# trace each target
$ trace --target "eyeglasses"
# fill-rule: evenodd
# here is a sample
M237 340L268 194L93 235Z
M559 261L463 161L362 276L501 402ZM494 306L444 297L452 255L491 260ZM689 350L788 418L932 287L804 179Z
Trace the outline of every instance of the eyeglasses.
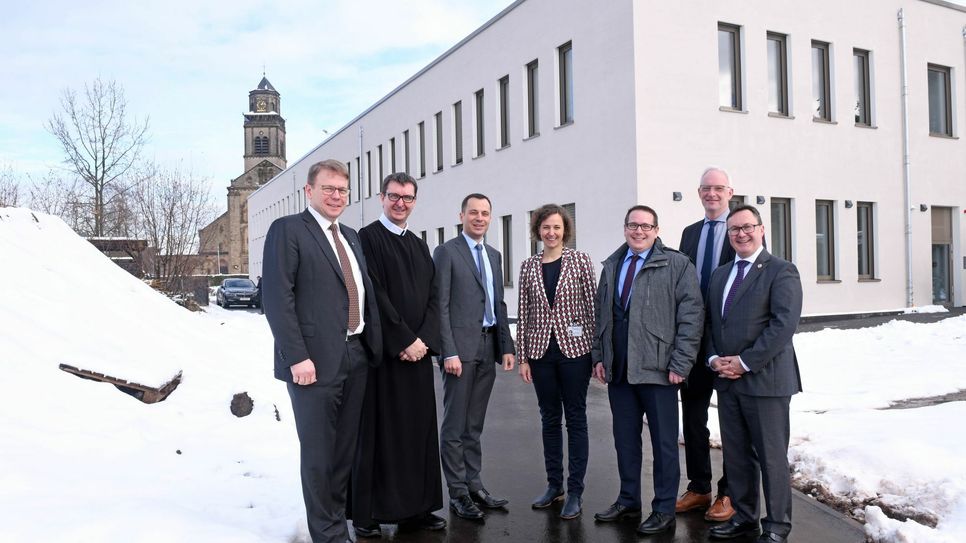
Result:
M757 224L747 224L736 226L729 227L727 230L727 233L732 236L736 236L740 232L746 234L750 234L754 231L756 227L761 226L761 222Z
M625 223L624 227L626 230L631 231L640 230L644 232L648 232L654 230L658 226L653 224L641 223Z
M721 185L703 185L698 188L700 193L708 193L712 192L721 193L725 192L729 187Z
M346 197L350 194L350 189L346 188L333 186L329 185L322 185L317 188L325 195L329 196L333 195L336 191L342 197Z
M392 202L398 202L400 199L407 204L411 204L415 201L416 197L415 195L401 195L391 192L387 192L382 194Z

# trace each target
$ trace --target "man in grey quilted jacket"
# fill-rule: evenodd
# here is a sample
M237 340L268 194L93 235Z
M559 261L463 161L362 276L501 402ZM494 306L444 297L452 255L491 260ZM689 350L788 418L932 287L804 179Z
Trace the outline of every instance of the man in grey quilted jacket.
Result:
M654 496L649 517L637 527L639 535L652 535L673 530L675 525L675 506L680 477L677 440L678 434L677 388L689 373L698 351L704 324L704 308L696 272L687 256L664 246L660 239L657 213L650 207L638 205L628 209L623 226L625 241L604 263L597 294L596 336L592 353L596 378L607 385L613 420L613 431L621 483L619 498L610 508L595 515L596 520L606 522L641 515L641 481L643 416L647 418L654 460L653 473Z

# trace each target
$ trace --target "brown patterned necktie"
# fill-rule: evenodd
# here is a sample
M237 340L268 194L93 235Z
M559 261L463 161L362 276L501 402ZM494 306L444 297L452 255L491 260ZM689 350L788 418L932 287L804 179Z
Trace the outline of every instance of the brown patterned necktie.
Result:
M360 309L358 292L350 264L348 255L340 239L337 224L332 223L329 228L332 233L349 299L348 329L350 333L359 327L360 320Z

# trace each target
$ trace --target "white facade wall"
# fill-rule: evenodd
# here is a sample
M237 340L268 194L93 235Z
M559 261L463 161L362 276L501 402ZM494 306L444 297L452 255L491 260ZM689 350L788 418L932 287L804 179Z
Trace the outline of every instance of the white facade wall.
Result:
M737 194L767 199L758 207L769 225L771 197L792 198L793 259L802 271L806 314L860 312L899 309L906 306L906 276L899 31L895 13L903 7L907 27L911 174L914 305L931 304L931 211L919 212L919 205L952 207L954 305L964 305L963 240L966 235L966 142L958 137L966 126L966 44L963 36L966 12L919 0L823 2L710 0L683 2L624 0L593 4L576 0L524 0L512 6L252 195L249 201L251 274L260 276L262 237L273 219L305 208L301 190L310 164L329 157L351 162L353 178L369 150L373 162L372 189L356 187L343 221L358 228L379 215L377 145L383 145L385 174L390 174L388 140L395 137L398 171L403 169L403 130L410 133L410 173L419 180L419 197L410 228L426 232L431 250L436 244L436 228L444 227L446 240L456 235L460 200L469 192L484 192L494 201L489 243L502 250L502 215L512 215L511 281L515 286L520 262L530 254L527 213L545 202L576 203L577 246L600 262L622 242L621 222L625 209L636 202L651 205L659 212L662 238L668 246L677 247L682 228L703 216L696 190L700 173L711 163L730 172ZM717 23L741 26L744 112L719 111ZM955 139L928 135L926 63L952 67ZM788 35L790 119L767 115L766 33L770 31ZM811 107L811 43L812 39L831 43L833 124L813 122ZM835 201L835 282L816 281L815 199ZM846 209L845 200L875 202L875 281L858 280L855 207ZM856 127L852 118L854 47L871 51L873 128ZM557 127L556 47L569 41L573 43L574 123ZM539 59L540 137L526 139L526 63ZM510 81L511 146L499 150L498 80L508 74ZM485 90L485 155L475 158L474 91ZM454 166L453 103L462 100L464 162ZM443 112L443 170L435 174L434 115ZM418 122L425 122L427 176L419 179ZM506 287L511 316L516 313L516 290ZM683 192L683 201L672 201L673 192ZM363 128L363 151L360 157L359 127Z
M704 167L711 163L729 170L736 194L749 196L747 202L756 205L756 196L765 196L766 203L759 206L769 241L770 201L773 196L793 199L793 258L802 273L806 314L895 310L906 306L905 223L899 29L896 14L903 7L907 30L907 50L913 219L914 305L932 304L930 212L919 212L919 204L954 207L954 231L962 239L966 226L962 218L966 195L966 142L928 135L927 63L953 67L958 137L963 126L964 36L965 12L921 1L764 2L706 1L635 4L637 93L638 177L640 200L651 201L662 216L662 238L673 247L679 242L681 227L703 216L695 190ZM718 22L741 26L744 103L741 113L719 110L717 38ZM766 32L788 35L790 118L768 116ZM831 43L833 124L814 121L812 111L811 40ZM835 201L835 282L816 281L815 199ZM859 281L857 269L856 208L846 209L845 200L875 202L876 281ZM871 50L873 129L854 125L853 48ZM955 305L964 305L962 245L954 245ZM684 191L684 201L672 202L671 191Z

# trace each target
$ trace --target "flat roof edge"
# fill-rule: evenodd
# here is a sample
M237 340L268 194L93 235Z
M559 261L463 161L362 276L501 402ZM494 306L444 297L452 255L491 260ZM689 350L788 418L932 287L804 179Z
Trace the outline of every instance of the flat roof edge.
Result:
M340 134L371 112L418 78L444 60L471 40L493 25L526 0L516 0L482 25L461 40L384 96L355 117L291 164L284 170L253 192L250 197L282 176L290 169L296 166L323 146L331 139Z

